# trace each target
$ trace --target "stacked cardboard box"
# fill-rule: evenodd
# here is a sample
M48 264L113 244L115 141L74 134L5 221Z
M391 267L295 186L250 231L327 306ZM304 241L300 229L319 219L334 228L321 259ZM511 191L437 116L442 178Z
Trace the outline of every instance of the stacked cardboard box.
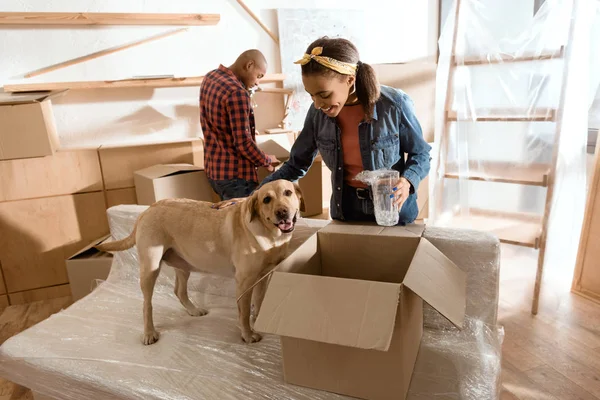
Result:
M109 232L105 210L112 205L137 203L134 185L134 171L158 163L189 163L203 167L201 141L195 140L149 145L102 147L98 149L60 150L48 144L46 152L39 152L39 146L13 141L0 158L0 229L3 233L0 237L0 309L8 305L71 295L79 296L77 287L72 294L67 266L73 256ZM43 110L52 104L43 96L43 100L9 105L0 102L0 114L1 120L0 143L4 145L9 137L25 136L38 142L53 143L55 131L47 120L48 116ZM41 118L43 122L23 125L20 121L27 118ZM96 257L90 251L77 255L75 264L87 257ZM23 112L6 111L11 107L23 107L32 106L31 110ZM94 278L105 279L104 272ZM23 101L28 100L23 96L14 96ZM106 258L101 260L106 268L108 262ZM90 284L83 284L89 292Z

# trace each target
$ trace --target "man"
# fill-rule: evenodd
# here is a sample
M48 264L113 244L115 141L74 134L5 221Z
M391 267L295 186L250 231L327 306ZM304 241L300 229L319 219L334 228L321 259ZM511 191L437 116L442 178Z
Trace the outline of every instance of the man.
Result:
M224 200L249 196L258 186L257 168L262 166L273 172L273 165L279 163L276 157L266 154L259 149L255 141L255 122L249 92L266 73L267 63L263 54L257 50L248 50L241 54L229 68L222 65L207 74L203 80L200 91L200 118L205 147L204 152L205 170L213 190Z

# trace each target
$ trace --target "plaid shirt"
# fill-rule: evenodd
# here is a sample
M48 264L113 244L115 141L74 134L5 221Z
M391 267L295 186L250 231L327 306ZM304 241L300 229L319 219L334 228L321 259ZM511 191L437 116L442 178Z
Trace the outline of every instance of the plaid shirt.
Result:
M230 69L220 64L219 68L208 73L203 80L200 91L199 103L200 107L200 120L204 138L205 147L204 152L205 170L208 177L214 180L227 180L237 178L257 182L257 167L270 165L266 154L259 149L255 141L255 123L250 96L248 92Z

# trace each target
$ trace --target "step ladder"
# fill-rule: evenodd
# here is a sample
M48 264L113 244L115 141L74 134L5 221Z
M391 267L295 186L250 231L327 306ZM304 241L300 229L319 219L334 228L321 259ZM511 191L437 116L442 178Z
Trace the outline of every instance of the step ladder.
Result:
M566 43L558 48L534 54L521 54L515 55L497 54L493 56L468 57L457 53L462 9L469 0L454 0L454 27L452 33L451 52L447 54L447 81L443 117L436 125L439 148L435 171L436 177L432 187L435 199L430 205L433 225L470 228L495 233L501 242L538 249L538 261L531 313L537 315L546 248L549 218L555 194L555 181L560 150L559 145L563 128L563 113L565 102L565 86L568 74L568 67L575 23L577 0L573 0L572 10ZM562 83L556 108L536 108L532 110L516 108L490 108L480 109L469 107L464 113L453 109L456 72L458 68L492 68L496 65L551 62L562 61ZM507 131L518 122L537 122L554 124L551 162L518 162L469 159L469 153L466 157L456 156L457 160L449 161L452 125L456 125L456 137L460 136L458 129L460 124L485 124L490 122L503 124ZM546 198L543 214L499 211L470 207L466 213L462 210L449 210L450 220L438 224L444 210L447 180L458 180L459 189L470 181L474 181L542 187L546 189ZM466 154L470 152L467 142ZM483 132L491 135L496 132Z

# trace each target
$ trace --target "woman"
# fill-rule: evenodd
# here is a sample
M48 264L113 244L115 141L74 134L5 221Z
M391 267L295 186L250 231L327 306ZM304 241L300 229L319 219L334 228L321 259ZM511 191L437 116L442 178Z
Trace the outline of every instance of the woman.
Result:
M295 181L306 174L318 152L332 172L331 180L333 191L329 213L333 219L352 221L375 221L372 195L368 186L353 179L361 170L393 169L399 171L400 177L394 190L395 201L400 207L399 224L413 223L419 212L416 200L416 190L421 180L427 176L430 168L430 146L425 142L420 125L415 115L412 100L402 91L379 84L372 66L360 62L358 49L346 39L324 37L313 42L308 48L305 55L296 63L301 65L303 85L315 104L307 113L303 128L291 150L290 159L277 171L264 180L262 184L279 179Z

